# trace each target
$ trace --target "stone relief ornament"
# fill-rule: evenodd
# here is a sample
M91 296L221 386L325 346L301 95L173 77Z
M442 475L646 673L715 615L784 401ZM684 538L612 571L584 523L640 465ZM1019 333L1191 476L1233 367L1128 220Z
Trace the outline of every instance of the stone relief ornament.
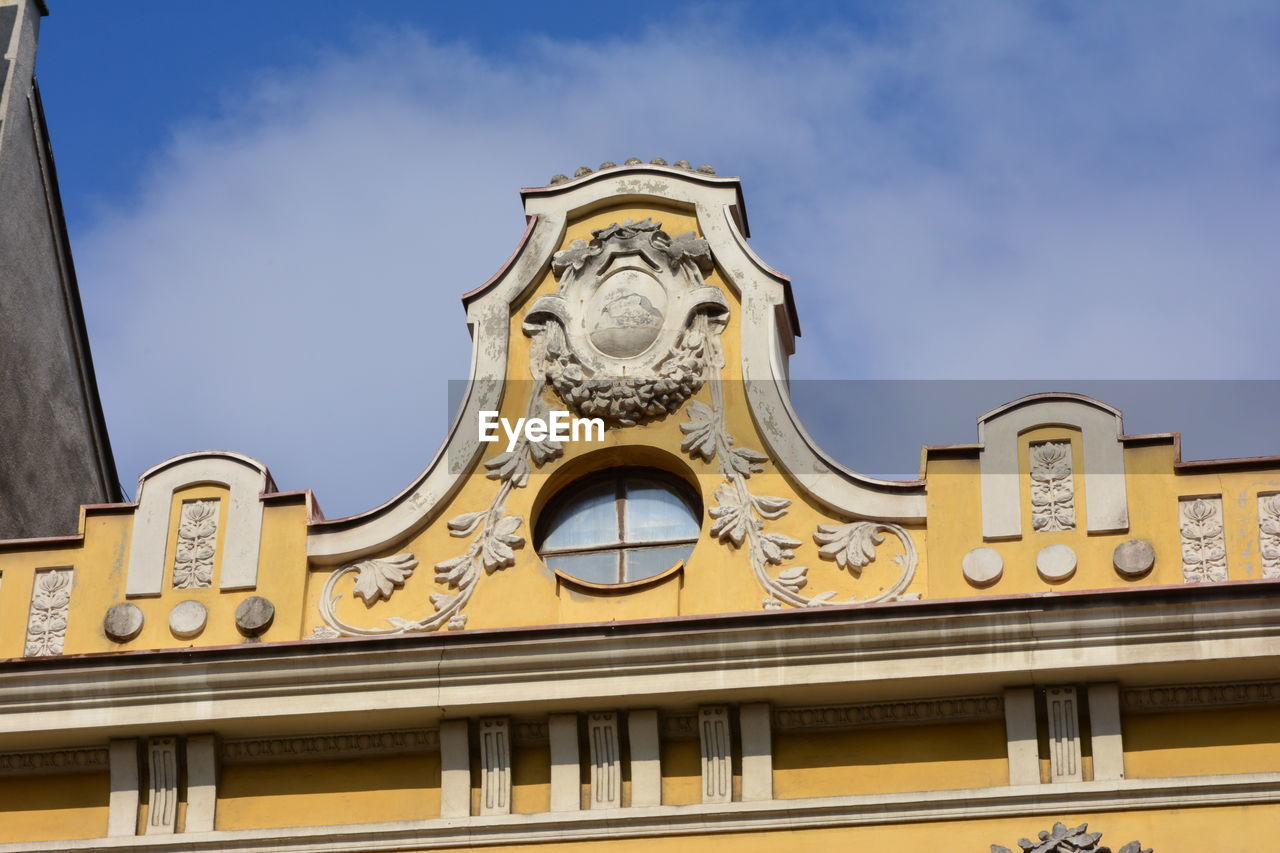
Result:
M1262 559L1262 575L1267 578L1280 578L1280 495L1266 495L1258 497L1260 550Z
M218 499L187 501L182 506L172 584L174 589L207 588L211 586L215 553L219 503Z
M527 313L522 327L528 336L544 339L545 356L535 377L545 379L565 404L584 417L598 417L615 426L629 426L673 413L703 385L707 355L705 332L693 332L696 317L716 316L718 334L728 309L720 289L706 284L702 276L715 266L707 242L691 232L672 238L651 218L595 229L592 241L577 240L553 257L552 270L559 280L558 292L538 298Z
M1031 463L1030 471L1031 483L1032 523L1033 529L1040 532L1050 532L1076 529L1071 448L1070 441L1047 441L1032 445L1030 449Z
M68 611L72 586L73 572L72 568L43 570L37 573L30 605L28 628L24 651L25 656L50 656L62 654L68 622Z
M756 450L736 445L726 428L723 390L719 374L725 363L719 335L709 333L707 316L696 318L693 330L707 345L704 380L710 387L712 405L693 400L687 405L688 421L679 426L685 436L681 446L686 453L710 463L716 461L724 483L715 491L716 505L707 509L714 521L710 533L719 540L745 549L754 575L767 594L763 602L764 609L780 609L784 603L799 607L884 601L901 598L914 575L917 562L916 548L908 532L896 524L866 521L820 526L814 536L822 557L857 575L876 557L876 549L887 532L900 540L905 552L894 558L902 569L896 583L876 596L836 602L834 590L807 597L801 591L808 584L807 567L790 566L773 575L771 567L782 566L793 558L801 542L783 534L766 530L766 522L783 518L792 502L786 498L753 494L749 485L750 475L763 472L768 456Z
M1019 839L1018 845L1022 853L1112 853L1111 847L1099 845L1102 833L1097 832L1091 833L1087 831L1087 823L1071 828L1058 821L1050 831L1042 831L1038 833L1038 840ZM1138 841L1131 841L1120 848L1116 853L1152 853L1151 849L1142 847ZM990 848L990 853L1014 853L1009 848L993 843Z
M371 636L433 631L440 628L463 629L468 617L463 611L483 576L509 567L515 564L515 553L525 542L516 532L524 521L518 516L506 514L505 505L513 489L526 487L533 465L541 466L563 454L563 445L551 440L532 440L523 436L512 449L484 462L487 477L500 484L488 507L459 515L446 522L451 537L472 538L464 553L435 564L435 581L446 589L428 595L435 613L420 619L388 617L386 627L361 627L344 621L337 615L336 606L341 597L336 591L339 580L353 573L356 578L353 592L369 607L381 601L389 600L411 575L418 564L411 553L361 561L335 570L327 580L321 595L320 612L325 625L315 627L308 639L322 639L343 636ZM549 413L544 399L545 379L535 379L525 417L547 418ZM536 339L530 355L535 376L541 376L547 358L543 339Z
M1215 582L1228 580L1227 572L1224 533L1221 518L1221 497L1185 499L1179 502L1181 542L1184 582Z

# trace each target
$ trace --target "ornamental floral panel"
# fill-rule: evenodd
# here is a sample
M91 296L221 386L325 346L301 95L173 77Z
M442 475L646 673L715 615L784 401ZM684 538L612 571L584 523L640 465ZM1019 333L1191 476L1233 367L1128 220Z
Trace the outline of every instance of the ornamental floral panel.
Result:
M1076 522L1071 445L1069 441L1047 441L1030 445L1030 459L1032 526L1035 531L1050 532L1076 529Z
M1269 578L1280 578L1280 494L1258 496L1259 537L1263 576Z
M37 572L31 598L28 627L24 653L27 656L50 656L62 654L66 635L69 604L72 588L73 570L69 568L54 568Z
M1181 544L1184 582L1215 582L1228 580L1227 572L1221 496L1200 498L1184 498L1179 501Z
M216 546L216 539L220 502L216 499L186 501L182 506L173 574L173 585L175 589L206 588L211 587Z

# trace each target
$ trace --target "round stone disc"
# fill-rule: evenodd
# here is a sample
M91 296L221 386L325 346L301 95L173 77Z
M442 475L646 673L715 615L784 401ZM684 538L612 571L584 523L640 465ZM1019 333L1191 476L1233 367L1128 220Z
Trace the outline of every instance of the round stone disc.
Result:
M1038 554L1036 560L1037 569L1042 578L1048 581L1061 581L1071 577L1077 566L1077 558L1075 552L1068 546L1064 544L1054 544L1044 547Z
M969 551L962 559L962 568L965 578L971 583L977 586L986 586L994 583L1001 578L1003 570L1003 559L997 551L988 547L979 547Z
M109 638L116 642L127 642L137 637L143 627L144 621L143 613L137 605L130 602L123 602L113 605L108 609L103 622L103 630Z
M207 623L208 613L207 608L200 602L193 600L185 600L174 606L169 615L169 626L174 636L183 639L193 638L203 632Z
M235 621L238 630L246 637L255 637L265 632L270 626L274 617L274 606L267 598L260 596L250 596L239 604L235 613Z
M1117 545L1113 553L1113 564L1117 572L1123 577L1135 577L1143 575L1151 569L1154 563L1155 555L1154 549L1150 542L1140 539L1130 539Z

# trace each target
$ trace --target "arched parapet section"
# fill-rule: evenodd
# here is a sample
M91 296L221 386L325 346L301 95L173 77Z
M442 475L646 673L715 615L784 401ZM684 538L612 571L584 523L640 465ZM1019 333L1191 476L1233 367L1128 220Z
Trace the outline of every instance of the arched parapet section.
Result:
M715 263L741 303L742 372L753 413L772 457L819 503L844 516L902 522L921 522L926 514L923 482L887 482L858 474L825 455L806 434L789 402L786 361L799 328L788 279L762 262L747 245L746 217L739 180L679 168L647 164L607 169L554 185L522 191L528 226L515 253L490 281L467 294L463 299L474 340L470 384L450 434L430 465L409 487L386 504L361 515L313 524L308 539L308 555L314 563L331 564L361 558L395 546L396 541L422 528L436 516L480 458L482 449L471 427L481 409L498 409L502 389L509 379L507 369L512 310L548 270L571 221L596 211L633 202L672 204L693 212Z
M263 514L261 495L275 490L269 472L263 464L247 456L225 451L201 451L173 457L141 474L127 569L126 592L127 597L156 596L162 594L172 505L175 492L197 485L218 485L228 489L219 586L223 590L253 589L257 586ZM188 561L194 567L195 559Z
M980 468L983 535L985 539L1008 539L1023 536L1018 447L1019 436L1029 430L1045 426L1062 426L1079 430L1082 442L1085 498L1087 509L1087 530L1091 533L1122 532L1129 528L1127 492L1122 441L1123 429L1121 412L1111 406L1083 395L1053 393L1028 396L994 409L979 418Z

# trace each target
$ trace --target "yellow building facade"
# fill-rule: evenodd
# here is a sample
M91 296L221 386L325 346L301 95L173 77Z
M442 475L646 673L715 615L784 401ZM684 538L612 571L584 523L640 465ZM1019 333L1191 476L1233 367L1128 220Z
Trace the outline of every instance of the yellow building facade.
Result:
M431 465L388 503L354 518L324 519L309 492L279 492L262 463L230 452L197 452L166 461L141 476L136 503L83 506L78 536L0 543L0 850L309 851L600 849L959 851L1274 851L1280 832L1280 611L1280 460L1181 461L1176 434L1126 435L1118 411L1089 397L1055 393L1019 399L979 417L976 444L925 448L917 481L881 482L842 467L813 444L789 404L786 363L800 329L787 280L752 252L740 182L680 163L627 161L522 191L529 226L508 264L463 300L474 343L471 381L452 430ZM536 426L510 436L502 426L550 421L581 420L582 434L562 440Z

